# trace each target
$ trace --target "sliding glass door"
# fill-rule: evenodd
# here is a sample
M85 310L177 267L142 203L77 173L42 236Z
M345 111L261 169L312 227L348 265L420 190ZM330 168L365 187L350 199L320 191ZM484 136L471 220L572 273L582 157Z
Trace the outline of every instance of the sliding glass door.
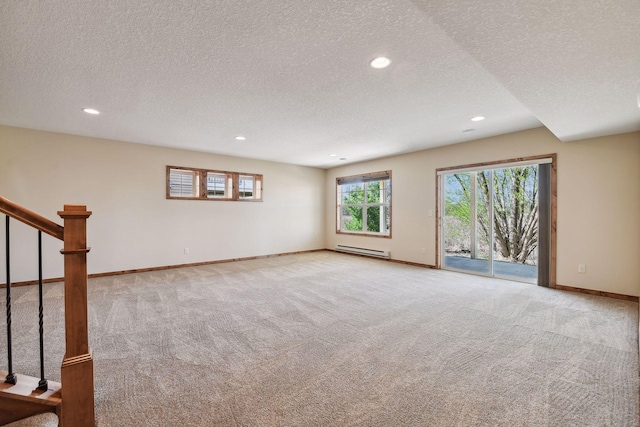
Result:
M443 268L470 272L483 275L503 277L527 282L538 283L540 230L540 183L547 185L547 181L539 179L540 164L528 164L521 166L464 171L441 174L441 199L443 204L441 223L442 246L441 251ZM548 201L542 202L543 209L548 208ZM549 230L542 230L543 234Z

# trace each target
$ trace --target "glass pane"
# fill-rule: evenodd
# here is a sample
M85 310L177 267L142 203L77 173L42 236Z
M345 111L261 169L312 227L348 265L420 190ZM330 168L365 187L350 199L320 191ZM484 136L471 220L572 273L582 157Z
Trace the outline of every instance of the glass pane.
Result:
M477 205L477 213L476 236L477 241L476 254L476 258L486 260L490 259L491 246L490 241L491 227L489 213L490 200L489 183L489 171L481 171L477 173L477 188L476 193Z
M537 278L538 214L538 165L502 169L494 171L494 237L493 241L494 257L494 274L499 275L516 277L529 280Z
M367 203L380 203L385 198L380 194L385 190L380 186L380 182L368 182L366 186L367 196Z
M227 195L226 192L226 174L207 173L207 198L223 198Z
M489 255L486 235L484 246L482 242L483 228L481 224L481 218L487 218L487 205L481 196L480 183L483 180L474 173L459 173L444 176L445 192L444 233L445 267L476 272L489 273Z
M364 202L364 183L353 183L340 186L341 192L341 196L342 204L360 204Z
M447 256L457 256L470 257L470 229L471 225L470 180L470 174L466 173L446 175L444 224L446 232L445 237L445 252Z
M244 199L250 199L254 197L254 177L250 176L239 176L239 198Z
M170 169L169 184L169 193L171 197L198 197L198 192L199 182L198 177L194 171L178 169Z
M366 183L367 199L367 203L371 204L376 203L390 203L390 191L389 180L384 180L380 181L375 181Z
M390 224L390 212L388 206L368 206L367 209L367 232L374 232L387 234L389 232Z
M341 231L363 231L363 210L362 206L350 206L341 208Z

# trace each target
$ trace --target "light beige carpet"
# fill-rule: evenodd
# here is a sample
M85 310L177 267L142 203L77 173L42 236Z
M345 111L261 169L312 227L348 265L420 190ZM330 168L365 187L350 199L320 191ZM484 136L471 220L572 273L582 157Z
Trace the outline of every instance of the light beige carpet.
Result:
M44 413L11 423L6 425L6 427L57 427L59 423L58 417L52 413Z
M638 307L636 303L546 289L532 285L421 268L328 252L281 257L90 280L90 332L95 361L96 413L98 426L597 426L638 426ZM15 371L37 377L37 287L14 288ZM63 286L46 285L47 376L58 381L63 351ZM6 367L6 341L0 341L0 367Z

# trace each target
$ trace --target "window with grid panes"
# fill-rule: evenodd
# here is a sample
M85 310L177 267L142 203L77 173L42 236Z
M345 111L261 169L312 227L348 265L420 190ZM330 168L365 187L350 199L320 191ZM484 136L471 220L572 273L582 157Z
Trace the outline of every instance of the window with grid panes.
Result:
M337 232L349 234L363 234L384 237L391 237L391 170L360 175L337 178Z
M230 198L232 194L232 178L224 173L211 172L207 172L207 198Z
M263 176L259 174L252 174L181 167L167 166L167 181L166 198L171 199L210 200L245 201L262 201L262 194Z
M262 200L263 182L262 176L256 175L239 175L239 191L238 198L245 200Z
M169 171L168 188L168 193L171 197L182 198L193 198L198 196L199 182L199 175L194 170L176 169L171 168Z

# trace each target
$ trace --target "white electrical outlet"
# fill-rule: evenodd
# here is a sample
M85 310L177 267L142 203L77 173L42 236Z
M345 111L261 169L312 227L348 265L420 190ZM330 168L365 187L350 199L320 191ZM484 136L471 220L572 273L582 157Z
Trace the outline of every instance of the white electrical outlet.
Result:
M189 248L184 248L184 254L189 254L190 252Z
M579 264L578 267L578 273L582 273L582 274L586 273L586 268L585 264Z
M428 210L428 215L429 217L433 217L433 210Z
M421 252L422 254L426 254L426 248L421 248Z

